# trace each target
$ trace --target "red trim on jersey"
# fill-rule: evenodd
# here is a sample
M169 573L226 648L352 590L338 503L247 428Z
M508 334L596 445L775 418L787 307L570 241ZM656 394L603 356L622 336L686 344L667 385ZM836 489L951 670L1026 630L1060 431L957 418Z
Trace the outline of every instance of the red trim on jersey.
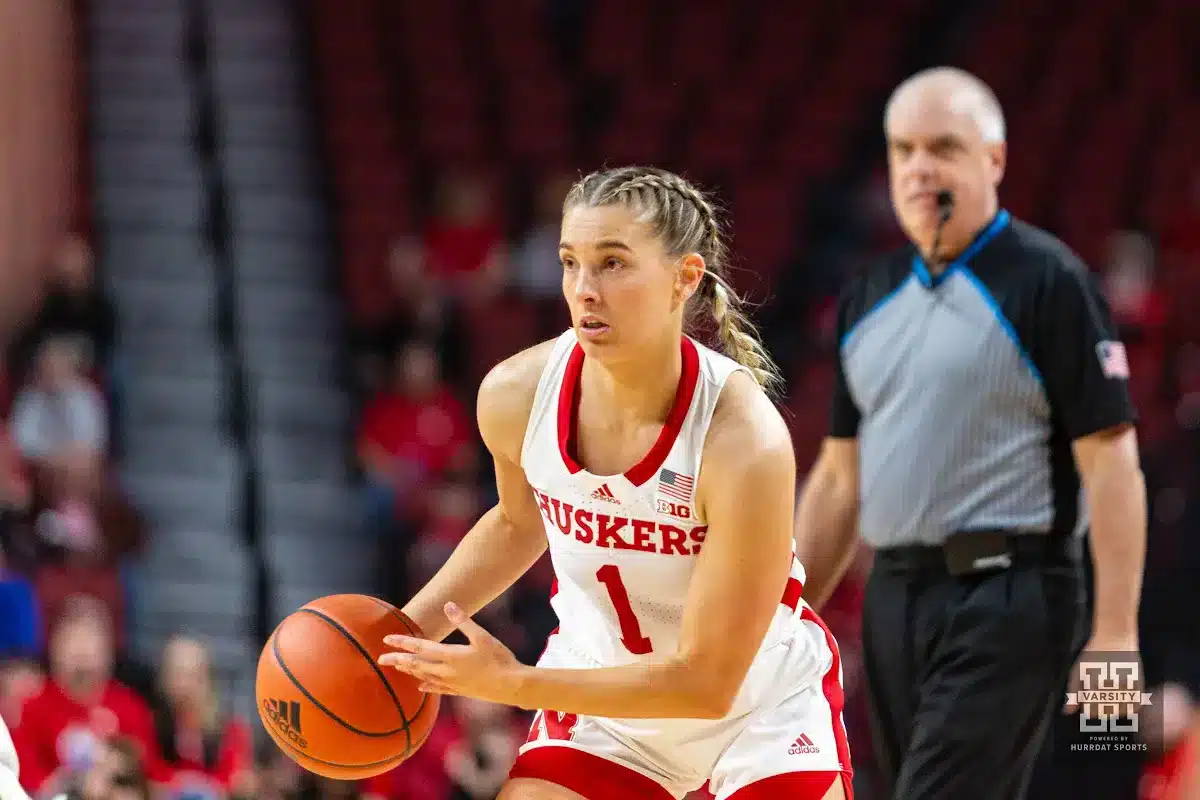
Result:
M559 449L565 465L571 474L579 473L584 468L575 460L576 444L576 434L579 400L579 385L585 354L581 346L577 343L572 351L565 368L559 395L557 426Z
M824 622L811 608L806 606L801 613L801 619L814 623L823 631L827 645L832 654L832 663L822 680L822 690L831 710L832 724L838 758L847 777L853 774L849 745L841 714L844 707L844 694L840 679L840 654L836 641Z
M783 797L792 800L821 800L840 776L842 780L846 800L853 800L853 792L851 782L845 773L829 771L785 773L760 780L743 787L730 795L729 800L778 800Z
M794 612L798 607L803 591L803 586L799 580L793 577L789 577L787 581L781 603Z
M656 781L618 763L572 747L551 745L542 745L519 754L509 774L510 780L521 778L543 780L574 792L588 798L603 798L607 800L673 800L672 795Z
M699 354L694 343L684 336L681 340L682 372L673 404L659 437L643 459L624 473L631 484L639 487L656 474L670 453L685 421L693 399L699 375ZM585 356L582 347L577 343L568 360L563 377L559 397L557 425L560 454L566 467L573 475L583 470L576 458L580 376Z

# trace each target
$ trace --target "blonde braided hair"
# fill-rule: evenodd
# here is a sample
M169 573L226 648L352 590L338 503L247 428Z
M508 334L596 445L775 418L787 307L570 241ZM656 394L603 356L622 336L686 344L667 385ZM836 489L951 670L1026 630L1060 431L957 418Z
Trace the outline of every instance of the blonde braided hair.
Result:
M778 391L783 383L780 373L759 337L757 329L745 311L745 301L729 284L726 278L728 255L716 207L701 190L680 176L658 168L626 167L594 172L579 180L569 192L564 203L564 212L575 206L598 207L620 203L630 207L642 221L649 224L669 255L677 258L695 252L705 260L706 271L698 291L689 302L688 321L694 324L699 313L706 313L715 321L723 352L748 370L759 384L770 393Z

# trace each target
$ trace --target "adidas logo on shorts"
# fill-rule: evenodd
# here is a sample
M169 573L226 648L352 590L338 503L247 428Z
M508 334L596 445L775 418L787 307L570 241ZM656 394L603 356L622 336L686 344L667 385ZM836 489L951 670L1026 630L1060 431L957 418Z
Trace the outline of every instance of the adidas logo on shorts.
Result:
M821 751L806 734L802 734L791 746L788 751L789 755L812 754L816 754Z

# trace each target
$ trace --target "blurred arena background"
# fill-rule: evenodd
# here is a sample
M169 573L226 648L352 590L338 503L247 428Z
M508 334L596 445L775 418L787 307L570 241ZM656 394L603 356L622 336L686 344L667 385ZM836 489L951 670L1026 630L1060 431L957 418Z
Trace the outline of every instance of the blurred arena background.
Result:
M260 645L279 618L315 596L342 591L377 593L400 605L492 500L491 469L474 429L473 398L481 375L501 358L564 327L555 242L564 181L604 164L651 163L684 172L718 191L731 217L740 287L756 300L771 349L787 370L789 413L801 466L810 464L826 427L832 299L851 268L899 237L888 203L880 120L886 93L911 71L942 62L973 70L997 90L1010 120L1010 166L1001 197L1012 213L1057 232L1099 272L1130 349L1153 513L1143 631L1147 672L1154 684L1200 674L1200 632L1193 602L1200 514L1200 4L1187 0L918 0L734 2L729 0L0 0L0 319L5 339L0 604L0 711L17 733L29 788L85 774L109 789L129 767L120 748L100 758L93 742L118 732L163 753L147 770L175 798L374 798L410 800L493 797L526 721L480 703L447 707L438 733L411 763L365 787L324 784L294 773L262 736L254 709L253 674ZM826 614L842 645L859 798L874 798L857 654L863 558ZM547 568L540 568L480 617L525 659L535 660L550 629ZM1087 794L1062 770L1041 780L1038 796L1133 798L1136 776L1109 777L1102 794ZM131 691L108 690L104 713L79 711L64 697L112 676Z

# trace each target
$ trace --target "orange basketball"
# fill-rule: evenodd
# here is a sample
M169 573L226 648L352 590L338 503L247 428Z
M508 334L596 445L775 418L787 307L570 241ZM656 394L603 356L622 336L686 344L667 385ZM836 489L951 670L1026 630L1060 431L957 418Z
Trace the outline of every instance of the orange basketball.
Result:
M339 780L358 780L386 772L412 755L425 741L436 721L440 697L419 692L414 678L376 663L379 656L388 651L382 640L389 634L421 635L414 623L389 603L364 595L332 595L315 600L284 619L271 635L259 659L256 683L257 708L265 728L283 751L299 765L316 774Z

